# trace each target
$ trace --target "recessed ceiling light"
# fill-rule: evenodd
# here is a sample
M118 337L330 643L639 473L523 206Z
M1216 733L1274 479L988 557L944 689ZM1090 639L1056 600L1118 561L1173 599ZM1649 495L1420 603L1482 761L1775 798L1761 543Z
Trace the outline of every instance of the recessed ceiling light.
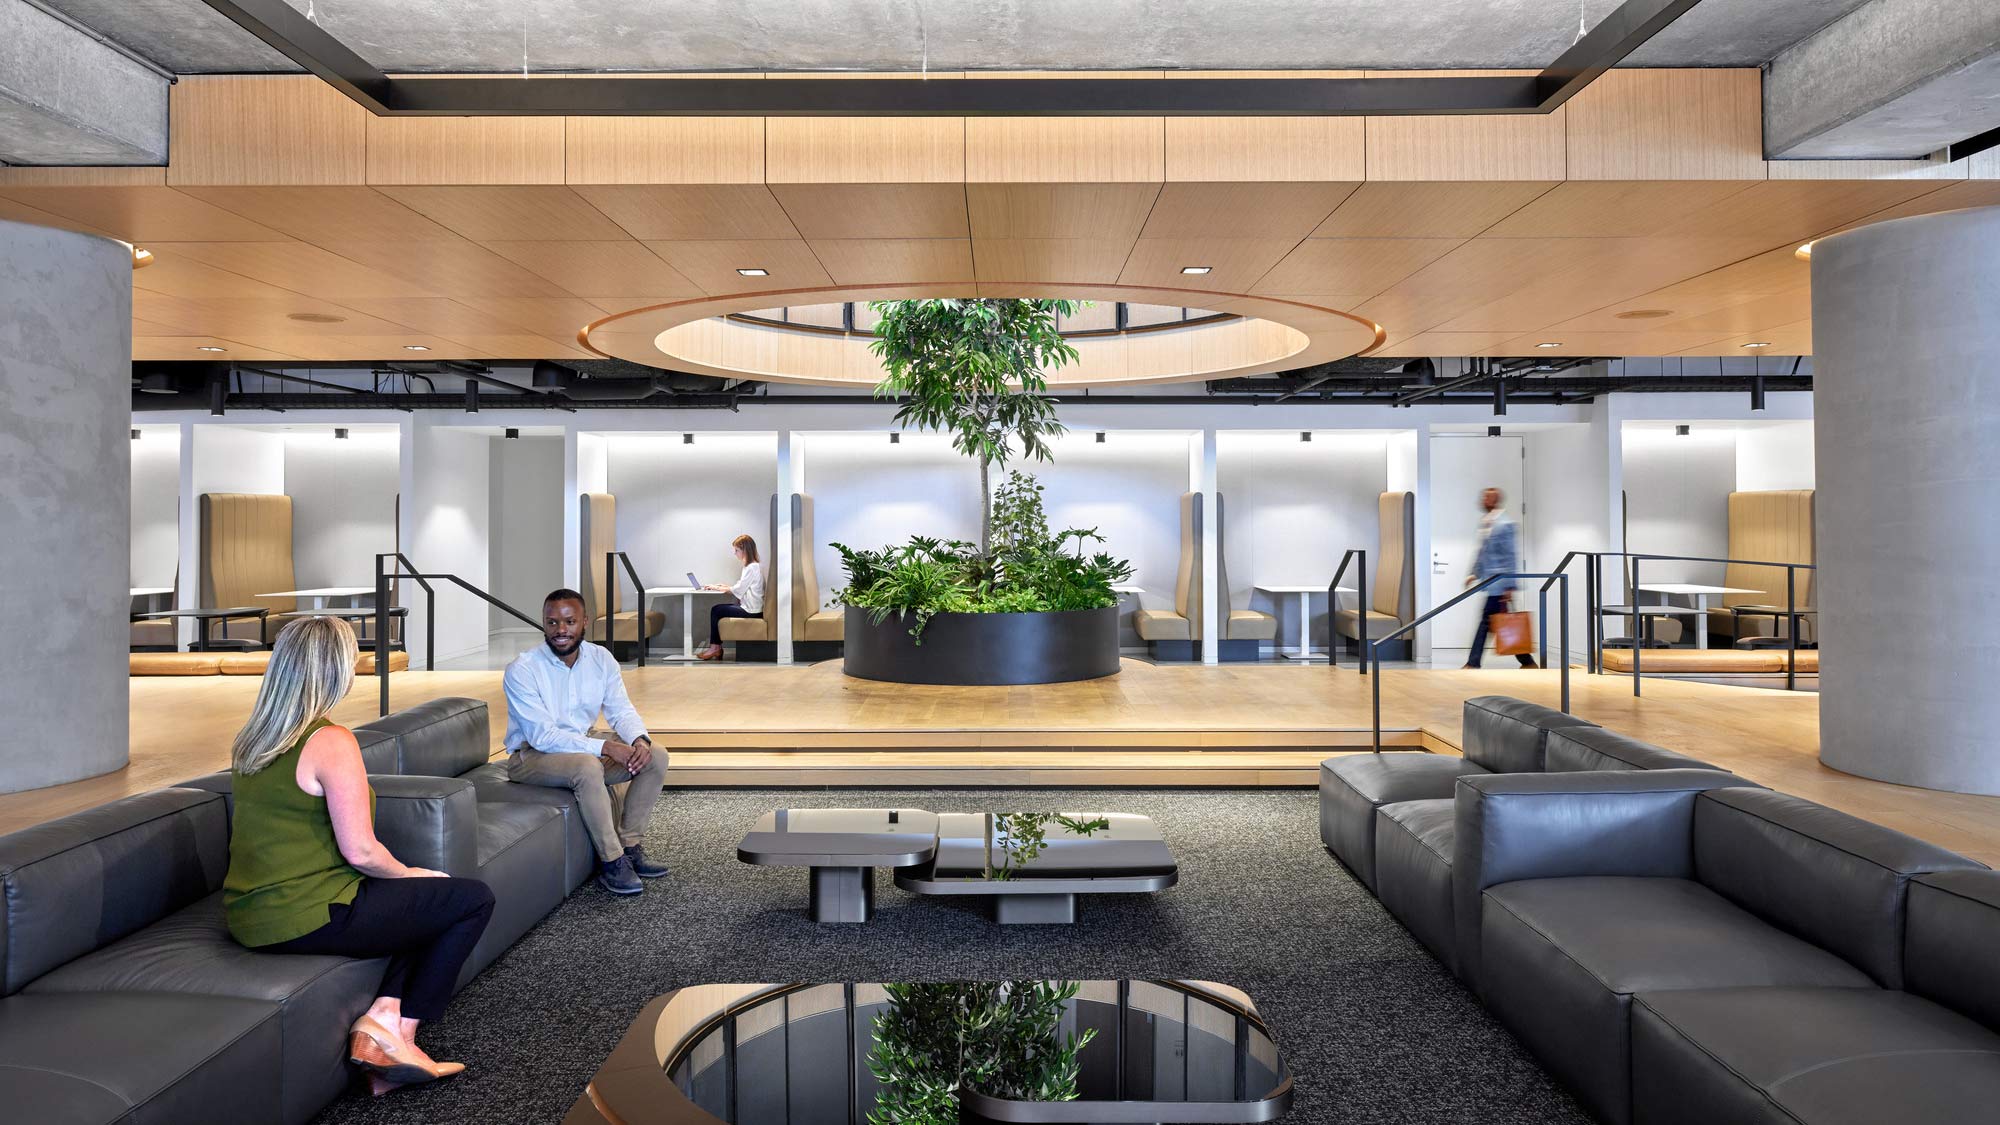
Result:
M304 312L300 313L287 314L287 319L299 322L319 324L331 324L344 322L347 318L343 316L323 313Z
M141 431L137 428L132 428L130 431L130 440L135 441L140 440L141 436Z
M1691 427L1686 424L1678 424L1675 428L1675 432L1677 436L1690 436L1691 432Z
M1305 443L1311 442L1313 438L1311 431L1301 431L1299 435L1300 442Z
M1564 346L1562 342L1558 341L1544 341L1536 344L1535 346L1540 349L1549 349L1558 348Z
M900 444L900 440L901 436L900 432L892 431L889 435L889 440L892 445Z
M688 432L683 434L683 445L690 445L694 444L694 433Z
M335 428L333 431L333 437L338 440L345 440L349 438L349 430L346 428Z
M504 428L503 436L506 439L512 440L520 438L520 433L519 428Z
M1183 266L1180 271L1183 275L1205 275L1211 272L1212 266L1201 265L1199 266Z
M740 275L746 277L763 277L768 276L768 272L765 268L739 268L735 271Z
M1106 433L1103 431L1097 431L1095 434L1095 443L1102 444L1106 442Z
M419 352L431 350L427 346L423 345L403 345L404 350Z
M1642 320L1663 318L1672 315L1672 310L1666 309L1637 309L1615 314L1615 319L1624 320Z
M206 345L201 346L197 346L196 350L204 352L217 353L221 353L227 350L220 346Z
M1488 437L1498 437L1502 436L1502 427L1499 425L1488 425L1486 432Z
M1795 251L1795 257L1801 260L1811 261L1815 241L1809 241L1800 245Z
M1751 342L1740 345L1740 347L1750 349L1766 348L1772 346L1770 342Z

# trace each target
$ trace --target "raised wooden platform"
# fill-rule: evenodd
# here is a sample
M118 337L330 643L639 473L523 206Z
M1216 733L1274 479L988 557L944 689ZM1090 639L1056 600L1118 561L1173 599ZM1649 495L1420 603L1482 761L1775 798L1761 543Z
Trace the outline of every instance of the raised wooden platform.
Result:
M1769 674L1783 675L1787 665L1787 650L1780 648L1745 649L1646 649L1640 656L1639 664L1643 674L1680 675L1714 674L1720 675ZM1603 663L1608 670L1629 673L1634 662L1631 650L1614 648L1603 651ZM1815 649L1801 649L1796 654L1795 670L1802 674L1816 674L1819 670L1819 652Z

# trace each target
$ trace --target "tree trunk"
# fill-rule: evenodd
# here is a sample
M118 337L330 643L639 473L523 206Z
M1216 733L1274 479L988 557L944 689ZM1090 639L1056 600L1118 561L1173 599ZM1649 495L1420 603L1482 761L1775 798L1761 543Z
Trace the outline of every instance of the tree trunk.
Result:
M982 558L991 558L991 496L989 486L989 461L983 457L979 461L980 473L981 525L980 538L980 551Z

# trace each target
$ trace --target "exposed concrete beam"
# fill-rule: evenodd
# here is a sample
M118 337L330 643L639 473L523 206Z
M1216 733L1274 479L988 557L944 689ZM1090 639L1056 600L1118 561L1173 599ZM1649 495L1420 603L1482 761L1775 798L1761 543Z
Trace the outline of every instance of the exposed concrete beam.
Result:
M1985 0L1872 0L1774 58L1764 88L1766 148L1771 158L1915 158L2000 125L2000 4Z
M168 78L37 6L18 0L0 0L0 162L31 165L158 165L166 163L168 144Z

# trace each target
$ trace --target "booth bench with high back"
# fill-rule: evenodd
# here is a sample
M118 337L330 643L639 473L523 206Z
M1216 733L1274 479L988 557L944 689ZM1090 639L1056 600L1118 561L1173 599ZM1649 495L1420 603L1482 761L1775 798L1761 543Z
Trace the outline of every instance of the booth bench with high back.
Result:
M349 1080L347 1029L375 995L386 961L258 953L237 945L224 925L220 888L228 865L231 775L226 772L134 796L0 838L0 1116L21 1122L304 1122L343 1091ZM492 743L483 701L442 698L354 728L376 797L376 833L400 860L486 881L497 899L494 917L464 969L461 986L508 948L588 876L596 860L569 791L514 785L488 758Z

